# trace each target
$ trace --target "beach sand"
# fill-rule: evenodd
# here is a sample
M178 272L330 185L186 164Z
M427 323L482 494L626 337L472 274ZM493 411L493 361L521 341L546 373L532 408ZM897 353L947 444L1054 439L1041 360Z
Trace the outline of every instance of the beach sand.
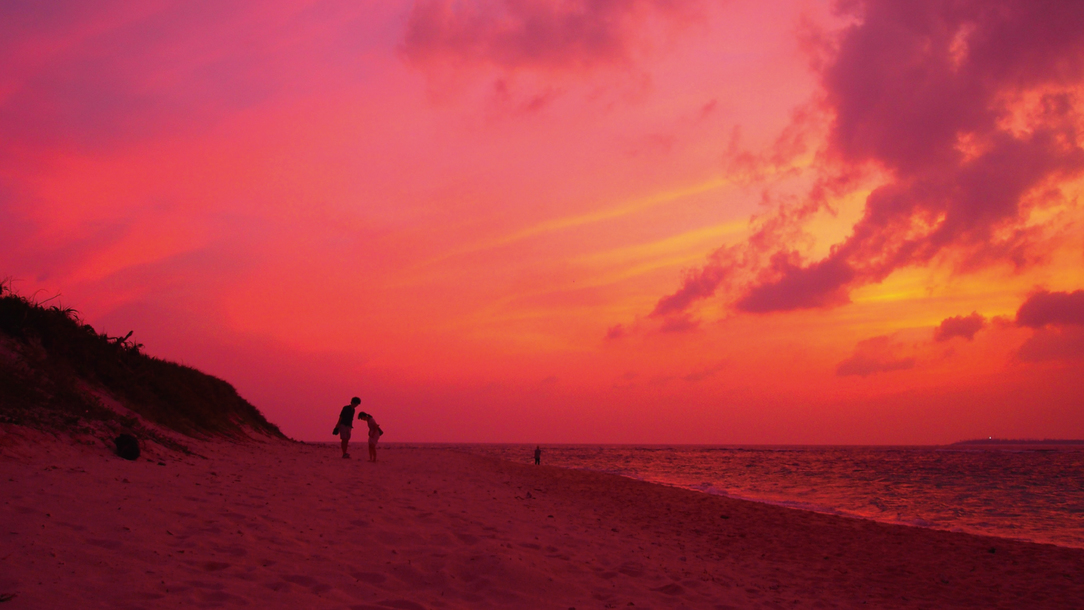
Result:
M336 447L273 441L191 443L195 457L151 448L136 462L121 460L91 438L79 443L9 426L0 431L0 595L15 595L3 608L154 608L211 607L398 609L445 608L669 608L1084 608L1084 550L877 523L724 498L595 473L524 464L423 447L384 447L379 464L366 463L364 444L353 443L354 459L342 460Z

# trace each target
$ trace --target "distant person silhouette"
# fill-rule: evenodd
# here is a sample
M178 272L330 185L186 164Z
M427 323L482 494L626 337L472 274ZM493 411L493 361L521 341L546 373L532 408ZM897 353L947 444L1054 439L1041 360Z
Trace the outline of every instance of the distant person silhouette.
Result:
M540 446L536 446L534 453L534 461L535 465L540 465L541 456L542 452Z
M365 412L358 413L358 420L366 420L368 427L368 440L369 462L377 462L377 454L376 449L379 439L383 432L379 425L376 422L372 415Z
M348 450L348 446L352 432L352 424L354 417L355 409L361 402L359 397L353 397L350 404L342 408L334 432L340 435L342 452L342 458L346 459L350 457Z

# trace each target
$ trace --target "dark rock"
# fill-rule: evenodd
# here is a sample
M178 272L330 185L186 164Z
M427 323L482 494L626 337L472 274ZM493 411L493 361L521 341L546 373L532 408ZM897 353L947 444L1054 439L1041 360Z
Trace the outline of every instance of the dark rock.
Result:
M140 449L138 440L133 436L129 434L120 434L115 440L117 455L125 459L134 461L140 457Z

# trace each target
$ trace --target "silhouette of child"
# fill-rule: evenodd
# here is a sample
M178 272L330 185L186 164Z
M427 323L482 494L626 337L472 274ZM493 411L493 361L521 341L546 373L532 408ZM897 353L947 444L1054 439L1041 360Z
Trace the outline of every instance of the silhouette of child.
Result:
M358 414L358 420L364 420L367 422L369 435L368 436L369 462L377 462L377 456L376 447L380 437L384 433L372 416L364 411Z

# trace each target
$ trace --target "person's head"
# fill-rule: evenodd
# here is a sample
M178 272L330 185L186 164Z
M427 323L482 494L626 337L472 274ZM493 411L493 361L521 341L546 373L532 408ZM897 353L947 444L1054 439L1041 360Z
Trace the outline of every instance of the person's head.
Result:
M351 405L355 406L359 405L361 401L360 398L355 396L351 400Z
M370 415L365 412L359 412L358 417L359 420L368 420L370 416Z

